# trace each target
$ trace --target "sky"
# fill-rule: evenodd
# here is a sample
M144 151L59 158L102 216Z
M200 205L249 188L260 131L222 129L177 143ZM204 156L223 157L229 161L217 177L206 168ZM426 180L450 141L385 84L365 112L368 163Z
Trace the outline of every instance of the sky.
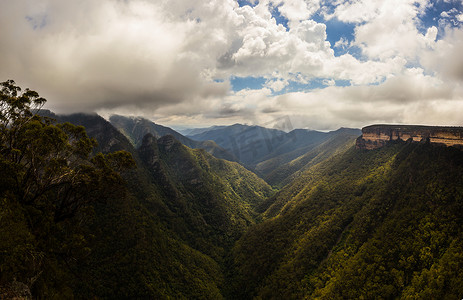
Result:
M290 118L292 127L326 130L348 127L358 128L377 123L444 125L463 126L463 0L457 0L237 0L4 0L0 0L0 82L13 78L21 88L30 87L48 100L46 107L58 113L96 112L106 117L112 114L142 116L164 125L176 127L201 127L213 125L246 124L269 125L272 121Z

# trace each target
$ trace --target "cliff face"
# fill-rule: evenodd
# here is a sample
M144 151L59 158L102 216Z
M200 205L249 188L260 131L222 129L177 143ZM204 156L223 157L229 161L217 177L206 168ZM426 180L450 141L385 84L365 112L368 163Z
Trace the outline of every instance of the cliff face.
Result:
M359 137L356 142L356 147L359 149L365 149L369 150L379 148L391 141L395 141L399 140L411 142L428 142L436 144L441 144L447 146L453 146L463 148L463 127L445 127L429 126L407 125L373 125L362 128L362 136Z

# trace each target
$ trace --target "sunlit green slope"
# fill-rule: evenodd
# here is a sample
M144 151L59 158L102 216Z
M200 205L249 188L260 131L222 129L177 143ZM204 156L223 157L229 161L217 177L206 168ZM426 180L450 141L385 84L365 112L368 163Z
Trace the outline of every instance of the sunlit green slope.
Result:
M266 213L268 220L252 228L236 245L234 250L235 268L234 286L232 295L243 298L284 299L318 298L325 299L366 299L383 298L456 299L462 297L463 275L463 229L463 152L453 148L438 147L427 144L393 144L373 151L357 150L353 148L307 170L277 194Z

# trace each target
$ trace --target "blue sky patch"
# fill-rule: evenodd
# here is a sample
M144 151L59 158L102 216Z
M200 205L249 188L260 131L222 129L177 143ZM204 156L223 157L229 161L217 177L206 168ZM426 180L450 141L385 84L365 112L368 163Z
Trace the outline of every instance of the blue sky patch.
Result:
M247 6L245 5L253 7L257 5L257 1L256 3L253 3L253 1L245 0L237 0L238 3L240 7Z
M271 93L274 95L281 95L286 93L299 92L304 92L316 89L322 89L332 85L340 87L351 86L351 82L348 80L335 80L327 78L314 78L309 81L309 83L304 83L293 81L289 81L288 85L280 91ZM230 80L232 86L232 90L235 92L245 89L256 90L264 88L267 81L264 77L231 77Z
M266 82L267 80L263 77L240 77L232 76L230 79L230 83L232 87L232 90L236 92L245 89L261 89Z
M349 43L354 40L355 27L356 25L352 23L345 23L340 21L335 18L327 21L319 14L315 14L312 19L318 23L322 23L326 25L326 29L327 39L330 43L333 50L334 50L335 56L339 56L344 54L349 53L358 59L361 57L361 52L359 48L355 49L350 48L346 47L334 47L336 42L343 38Z
M287 93L298 92L303 92L316 89L322 89L332 85L328 83L333 79L325 78L315 78L311 79L309 83L303 83L292 81L290 81L288 86L287 86L282 90L273 94L275 95L279 95ZM334 80L334 86L349 86L351 85L349 80Z
M272 16L275 20L277 24L280 24L284 26L288 32L289 29L288 22L289 21L286 17L282 16L279 10L279 7L283 4L281 4L277 6L270 6Z
M289 84L279 92L274 92L273 95L279 95L287 93L296 92L302 92L311 90L316 89L321 89L331 85L334 85L329 83L332 79L326 78L315 78L311 79L309 83L302 83L293 81L289 81ZM267 79L263 77L238 77L234 76L229 79L231 84L233 92L237 92L244 89L256 90L261 89L266 85ZM349 80L335 80L330 82L333 83L337 86L350 86L351 84Z
M425 11L425 15L420 17L421 23L417 28L422 34L426 34L428 28L434 26L438 28L438 34L437 39L441 39L444 34L442 26L439 25L444 24L449 25L452 27L458 27L462 25L456 18L456 15L463 13L463 2L454 0L448 3L443 1L435 1L432 6ZM444 16L440 15L444 12ZM440 24L438 22L446 22ZM447 13L448 17L445 16Z
M367 59L366 57L362 55L362 51L360 47L356 46L352 46L348 48L344 51L344 53L342 49L334 49L336 55L337 52L339 56L340 55L348 53L360 61L367 61Z
M350 81L351 80L336 80L336 86L345 87L347 86L351 86L352 85Z
M338 47L334 47L336 42L343 38L349 43L354 40L354 32L355 26L354 24L344 23L339 21L335 19L325 22L326 27L327 39L330 43L332 48L334 51L336 56L338 56L349 52L347 48ZM354 51L351 55L355 56L360 53Z

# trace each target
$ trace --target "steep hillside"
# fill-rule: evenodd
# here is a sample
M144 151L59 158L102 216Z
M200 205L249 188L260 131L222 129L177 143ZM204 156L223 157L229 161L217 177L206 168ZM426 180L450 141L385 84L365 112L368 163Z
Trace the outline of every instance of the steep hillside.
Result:
M195 149L203 149L214 156L231 161L237 161L236 157L222 148L212 141L196 141L184 136L172 129L155 123L149 120L139 117L127 117L116 115L112 115L110 118L110 123L126 136L135 147L141 146L143 138L146 134L152 134L154 137L159 138L166 135L171 135L188 147Z
M92 142L78 126L52 124L39 118L25 118L21 128L3 126L0 163L0 298L29 297L64 299L120 298L133 299L380 299L408 298L419 299L462 299L463 280L463 151L424 142L389 141L379 149L356 149L352 143L358 131L343 129L330 133L295 131L302 142L292 153L289 141L282 140L274 150L278 154L258 166L268 173L267 180L284 187L277 193L263 180L237 163L215 158L203 149L190 149L171 135L157 136L146 134L137 148L120 132L100 116L82 114L59 116L43 112L61 122L67 121L86 127L88 134L98 140L98 147L91 153ZM129 169L119 167L110 154L119 150L130 152L138 167ZM14 148L8 148L12 137L20 139ZM73 193L68 207L61 200ZM80 210L72 211L78 201L84 201ZM71 181L55 184L67 175Z
M298 145L293 145L294 150L263 161L256 165L256 170L269 184L280 188L288 183L300 173L307 169L311 166L321 162L326 159L352 145L360 133L360 130L354 129L348 129L343 128L329 133L323 133L318 139L314 139L309 135L313 132L306 132L299 137L300 140L306 140L312 142L307 145L303 145L298 148Z
M373 151L357 150L353 147L302 173L273 199L273 203L266 212L268 220L252 228L237 244L234 250L234 257L236 266L233 292L235 297L250 298L257 296L266 299L292 299L311 298L332 299L385 298L456 299L462 297L463 275L463 228L463 152L455 149L422 144L395 143Z
M146 135L138 152L150 172L152 182L161 187L166 199L166 204L172 212L174 212L182 218L179 222L184 224L184 229L176 230L183 238L202 251L216 257L248 228L255 220L254 208L262 202L273 193L272 189L261 179L237 163L217 159L200 149L193 150L183 145L171 136L165 136L157 140L152 135ZM172 224L173 227L180 224Z
M146 218L153 218L153 230L164 229L172 241L184 245L181 249L193 248L201 256L206 256L198 261L206 262L212 257L212 263L207 263L203 268L215 268L222 265L224 256L235 240L241 236L249 226L255 223L255 208L275 192L261 179L238 164L215 158L201 149L189 149L169 134L158 139L149 134L144 138L140 147L136 150L128 143L123 144L131 151L138 162L138 168L126 177L131 194L147 214ZM95 135L102 148L107 148L106 144L124 137L106 121L97 116L88 116L86 122L83 114L66 119L86 126L90 133L99 131L94 128L112 127L111 134L103 136ZM214 289L205 289L208 293L218 287L222 273L211 284ZM180 259L183 254L176 254ZM166 274L168 278L174 275ZM167 260L166 265L172 263Z
M140 284L150 285L153 278L156 284L166 285L166 295L209 297L217 293L213 298L219 297L223 276L221 270L225 253L250 225L255 223L256 214L253 209L273 194L273 190L261 179L238 164L215 158L202 149L193 150L183 145L172 136L168 135L158 139L148 133L143 140L139 149L135 150L127 141L123 143L134 156L138 163L138 168L127 174L126 178L129 188L131 203L121 204L123 208L132 207L133 211L118 211L117 207L109 211L102 207L103 220L97 219L99 231L105 238L97 239L102 251L115 259L106 261L111 265L105 265L103 274L110 276L119 273L118 267L143 277L149 276L140 283L134 277L126 276L116 282L106 279L108 285L127 285L131 281L143 290ZM107 148L107 143L114 144L114 140L126 139L107 122L98 116L80 115L67 116L65 120L77 122L87 127L90 133L98 133L97 128L108 128L105 136L93 135L101 144L100 148ZM129 245L133 247L126 261L141 260L134 266L122 266L117 255ZM134 220L124 222L113 220L119 213L128 218L135 216ZM106 246L109 240L120 240L115 248ZM173 273L169 266L178 266L185 271ZM160 291L156 288L152 293L145 290L146 295L154 295ZM170 285L180 280L184 284L175 287ZM132 228L140 232L130 237ZM159 262L152 261L155 257L164 258ZM163 256L163 251L170 252L172 256ZM100 252L97 257L105 257ZM190 262L199 266L189 266ZM85 289L94 290L87 285ZM95 260L90 266L99 262ZM205 285L200 288L197 284ZM195 279L197 283L190 282Z
M85 127L89 135L98 141L97 151L108 153L118 150L129 151L137 163L137 167L123 172L125 183L117 182L117 188L105 192L104 199L89 206L75 222L65 226L51 225L49 230L36 232L29 229L30 212L40 220L40 214L9 200L11 194L4 194L3 190L15 182L3 180L10 171L2 165L0 187L0 206L2 213L0 220L0 232L3 238L0 244L1 253L11 253L15 255L0 256L0 295L22 296L23 290L44 298L158 298L173 298L218 299L223 298L225 259L234 243L256 220L255 208L274 192L264 181L238 164L215 158L202 149L193 150L183 145L170 135L157 139L150 135L145 136L139 149L135 149L126 137L100 116L83 114L57 116L50 112L42 113L61 122L71 122ZM52 250L53 255L39 250L43 248Z
M107 153L121 150L125 150L134 153L134 148L124 136L118 132L118 130L103 118L96 114L90 114L76 113L78 114L64 115L51 115L59 122L68 122L77 125L84 126L88 135L94 138L99 142L95 149L96 152L102 152Z
M104 298L222 298L220 288L223 283L222 268L216 260L196 249L191 240L202 239L211 245L216 243L207 235L195 235L189 240L183 238L183 228L174 227L178 223L184 223L185 216L169 209L169 199L165 196L165 186L153 183L151 176L138 152L124 136L108 122L98 115L78 114L59 116L49 113L47 114L61 122L69 122L85 127L89 135L99 141L95 151L109 152L123 150L130 152L137 163L137 168L127 171L123 174L128 187L121 186L122 191L105 203L96 203L94 207L94 216L83 223L85 233L80 241L79 247L85 247L86 254L76 262L58 269L62 278L54 281L54 287L48 287L49 291L34 291L49 298L51 292L67 299L73 295L78 298L92 298L96 296ZM202 218L199 212L195 212L194 217ZM191 197L184 201L195 201Z

